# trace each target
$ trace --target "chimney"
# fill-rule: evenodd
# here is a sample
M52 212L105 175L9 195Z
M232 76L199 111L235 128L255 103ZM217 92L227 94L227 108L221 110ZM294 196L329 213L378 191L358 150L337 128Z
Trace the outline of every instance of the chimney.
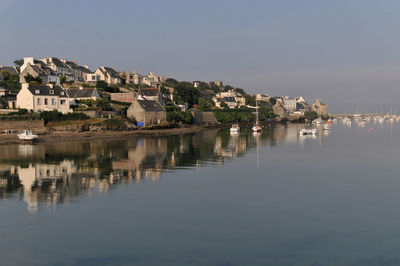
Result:
M29 83L22 83L21 88L22 89L28 89L29 87Z
M25 64L30 63L32 66L34 63L34 57L26 57L25 56L24 61Z
M73 60L73 63L77 64L77 61L75 60Z
M46 84L48 87L53 88L55 86L51 83Z
M67 60L66 59L62 59L60 60L64 63L67 63Z

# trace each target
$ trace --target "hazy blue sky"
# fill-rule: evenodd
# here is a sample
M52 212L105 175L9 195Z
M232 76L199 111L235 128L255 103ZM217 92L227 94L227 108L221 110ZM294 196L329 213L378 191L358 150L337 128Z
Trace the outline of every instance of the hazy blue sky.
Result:
M65 1L49 0L0 0L0 20L2 27L0 42L0 65L10 65L15 59L27 56L43 57L52 56L77 60L82 64L87 64L93 69L101 65L113 66L119 70L137 70L143 74L151 71L182 80L208 80L221 79L226 83L245 88L254 93L261 92L273 95L302 95L311 99L316 95L328 103L330 111L355 111L357 107L362 111L389 110L391 105L400 112L400 0L336 0L332 1L314 0L236 1L232 0L196 1L170 1L74 0Z

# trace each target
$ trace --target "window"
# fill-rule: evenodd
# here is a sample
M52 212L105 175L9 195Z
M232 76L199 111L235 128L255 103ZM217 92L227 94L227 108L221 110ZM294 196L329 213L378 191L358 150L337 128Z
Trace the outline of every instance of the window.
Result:
M46 97L44 100L44 105L48 105L48 99Z
M51 99L51 104L54 105L56 105L56 99L54 98Z
M62 92L59 94L64 95L64 91L60 91Z
M40 90L35 90L35 94L40 94Z
M64 100L60 100L60 104L65 104L66 101Z
M41 98L37 98L37 105L41 105L42 103Z
M54 90L50 90L49 92L50 94L54 94Z

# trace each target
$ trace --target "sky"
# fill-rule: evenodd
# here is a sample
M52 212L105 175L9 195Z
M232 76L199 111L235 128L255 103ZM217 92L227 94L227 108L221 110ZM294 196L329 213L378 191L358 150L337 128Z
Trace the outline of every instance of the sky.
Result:
M388 112L392 110L400 113L400 28L400 0L377 1L373 0L282 0L268 1L204 0L200 1L178 0L129 1L117 0L110 1L100 0L0 0L0 21L2 28L0 35L0 65L11 65L14 60L28 56L40 58L52 56L77 60L79 64L88 65L93 70L102 65L111 66L119 70L136 71L145 74L151 71L161 75L187 81L200 80L204 81L223 80L225 84L243 88L252 93L264 93L275 96L303 96L312 101L317 97L326 102L330 113L357 112Z

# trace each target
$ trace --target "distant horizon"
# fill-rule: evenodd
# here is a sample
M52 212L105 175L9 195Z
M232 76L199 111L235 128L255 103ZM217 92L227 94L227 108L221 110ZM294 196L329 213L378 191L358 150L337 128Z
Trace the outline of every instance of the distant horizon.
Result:
M382 2L370 0L356 0L323 2L316 0L292 1L267 1L255 0L250 4L234 0L190 2L179 0L164 1L156 0L151 2L116 0L111 2L103 0L82 2L75 0L60 3L48 0L0 0L0 21L7 27L2 33L0 65L12 64L14 60L29 56L37 58L52 56L75 59L80 63L91 67L112 66L119 70L135 69L141 73L153 72L180 80L222 80L227 84L245 89L250 93L265 93L276 96L302 96L310 100L320 98L327 103L330 112L354 112L357 108L366 112L375 110L390 111L390 107L400 111L400 56L399 12L400 2L393 0Z

